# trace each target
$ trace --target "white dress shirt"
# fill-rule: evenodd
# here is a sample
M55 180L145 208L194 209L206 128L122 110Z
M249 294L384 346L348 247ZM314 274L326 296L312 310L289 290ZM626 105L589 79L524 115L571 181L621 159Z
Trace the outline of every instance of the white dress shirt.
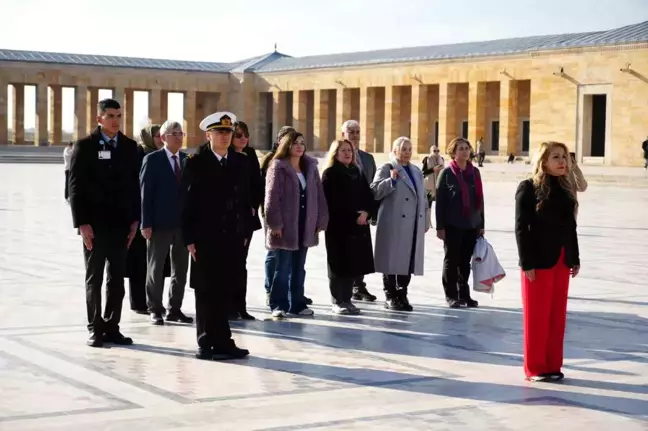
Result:
M220 163L223 158L227 159L227 151L224 156L222 156L215 152L214 151L210 145L210 149L217 158L217 159Z

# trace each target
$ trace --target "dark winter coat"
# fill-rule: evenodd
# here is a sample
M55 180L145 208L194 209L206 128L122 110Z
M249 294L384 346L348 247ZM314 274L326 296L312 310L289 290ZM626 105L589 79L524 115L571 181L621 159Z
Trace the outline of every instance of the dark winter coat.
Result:
M355 165L347 166L335 161L333 165L325 170L322 175L322 183L328 206L329 214L329 220L325 236L329 277L355 277L375 272L371 234L369 225L358 225L356 221L361 210L370 214L374 212L376 204L370 187L362 173Z

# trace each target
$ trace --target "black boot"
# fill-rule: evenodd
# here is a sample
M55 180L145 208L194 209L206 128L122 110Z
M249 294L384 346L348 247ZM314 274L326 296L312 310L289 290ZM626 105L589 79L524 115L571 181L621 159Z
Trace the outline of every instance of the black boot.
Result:
M400 311L405 311L403 304L400 299L399 294L397 290L394 276L383 275L383 290L385 294L385 302L384 307L389 310Z
M368 292L368 291L365 286L354 286L353 288L353 292L352 299L357 301L361 301L372 302L376 301L377 297Z
M404 311L413 311L413 308L408 299L408 293L407 288L401 288L398 292L398 297Z

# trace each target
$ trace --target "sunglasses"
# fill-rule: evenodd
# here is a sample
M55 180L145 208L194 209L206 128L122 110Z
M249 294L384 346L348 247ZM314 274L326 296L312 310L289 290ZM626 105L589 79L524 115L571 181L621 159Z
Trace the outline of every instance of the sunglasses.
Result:
M441 151L437 150L433 150L433 153L438 153Z
M241 132L234 134L235 138L240 139L244 137L247 138L249 138L249 134L243 133L239 133Z

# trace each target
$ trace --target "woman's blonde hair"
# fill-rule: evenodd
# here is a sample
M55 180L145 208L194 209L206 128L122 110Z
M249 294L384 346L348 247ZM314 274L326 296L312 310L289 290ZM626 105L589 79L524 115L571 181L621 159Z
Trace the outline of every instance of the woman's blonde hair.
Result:
M537 201L536 210L540 210L544 202L549 196L550 192L549 179L549 174L545 171L545 167L550 155L551 151L556 148L560 148L563 150L567 160L567 168L566 175L557 178L561 187L569 197L575 204L575 210L578 206L577 199L569 178L569 173L571 169L571 161L569 155L569 148L563 143L551 141L547 141L542 143L535 155L533 163L532 178L533 185L536 192Z
M347 144L351 147L352 153L352 164L356 164L356 156L353 145L350 141L346 140L336 140L331 143L327 156L326 161L326 167L332 167L334 164L339 150L343 145Z
M466 139L462 137L456 137L450 142L446 148L446 154L452 158L454 158L455 155L459 144L464 143L468 145L472 151L473 148L470 142Z

